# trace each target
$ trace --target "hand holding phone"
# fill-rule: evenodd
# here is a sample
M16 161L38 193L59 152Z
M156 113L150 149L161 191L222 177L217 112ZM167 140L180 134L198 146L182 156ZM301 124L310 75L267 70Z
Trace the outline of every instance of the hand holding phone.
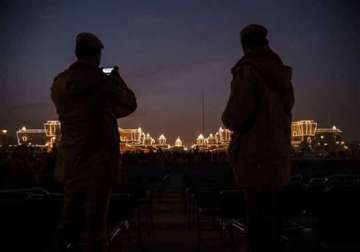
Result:
M113 73L117 73L118 75L118 71L119 67L118 66L114 66L112 67L103 67L101 68L102 72L106 74L107 75L109 75Z
M112 74L111 73L114 69L114 67L104 67L100 70L102 70L102 72L108 75Z

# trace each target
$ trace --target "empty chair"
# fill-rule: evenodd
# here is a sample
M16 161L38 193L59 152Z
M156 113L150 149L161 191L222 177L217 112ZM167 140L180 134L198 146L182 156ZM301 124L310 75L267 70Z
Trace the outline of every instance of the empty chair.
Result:
M246 234L245 220L246 218L245 195L243 190L239 189L234 189L232 190L223 190L219 192L219 197L221 213L220 218L221 231L223 232L223 238L226 238L226 232L229 232L232 243L234 244L234 231L237 231L243 234Z

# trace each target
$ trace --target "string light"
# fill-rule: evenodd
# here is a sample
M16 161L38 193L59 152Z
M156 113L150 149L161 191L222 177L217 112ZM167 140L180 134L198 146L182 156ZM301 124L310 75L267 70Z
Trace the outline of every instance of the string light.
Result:
M315 139L320 139L325 140L325 134L327 143L324 143L324 146L332 146L332 139L328 139L328 134L332 135L334 140L333 145L337 145L341 144L346 150L345 142L341 141L341 137L336 135L342 133L342 131L334 125L330 128L318 128L318 124L313 120L301 120L292 122L291 127L291 142L294 147L298 147L305 140L309 143L320 145ZM169 149L175 147L185 149L185 147L179 135L175 141L174 146L167 144L167 138L162 133L156 141L149 133L145 133L141 127L134 129L128 129L118 128L120 137L120 145L124 148L134 150L143 150L147 148L158 149L156 148ZM195 141L195 144L191 145L190 149L212 150L221 149L226 149L231 141L232 132L228 129L224 128L220 126L217 132L208 134L210 135L206 139L203 134L199 134ZM28 129L24 126L16 132L19 144L25 142L28 144L32 134L46 135L47 142L43 145L51 145L57 141L61 131L61 126L60 121L50 120L44 123L44 129ZM5 128L1 131L4 135L8 132Z

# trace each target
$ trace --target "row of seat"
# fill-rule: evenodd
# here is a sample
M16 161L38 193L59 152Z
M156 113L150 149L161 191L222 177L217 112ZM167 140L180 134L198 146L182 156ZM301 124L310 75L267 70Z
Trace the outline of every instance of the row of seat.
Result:
M63 200L63 194L61 191L53 192L41 187L32 187L30 188L23 188L3 190L0 191L0 221L1 225L0 230L4 235L2 239L2 245L13 249L11 251L21 251L30 248L35 251L45 251L51 246L50 242L53 236L62 214ZM144 234L151 231L152 224L153 220L152 215L152 196L154 192L161 191L167 177L167 174L159 173L157 180L154 177L146 183L119 185L114 187L109 210L109 228L110 240L114 246L120 247L125 244L124 237L130 242L132 238L132 234L137 234L135 242L140 249L143 245Z
M324 178L313 178L305 182L301 176L292 177L288 186L279 193L279 208L283 221L283 240L290 242L295 239L301 239L301 235L313 236L310 240L311 246L322 248L329 247L330 243L344 244L353 243L359 243L357 230L360 226L360 207L357 203L360 193L360 180L358 175L334 175ZM210 228L219 232L219 237L224 241L227 233L234 242L234 231L241 235L246 235L245 192L243 188L238 188L232 185L225 186L219 181L220 187L215 183L209 185L206 180L202 181L197 177L187 178L193 181L184 190L184 210L188 217L188 227L192 228L195 223L198 235L198 245L200 249L203 229Z

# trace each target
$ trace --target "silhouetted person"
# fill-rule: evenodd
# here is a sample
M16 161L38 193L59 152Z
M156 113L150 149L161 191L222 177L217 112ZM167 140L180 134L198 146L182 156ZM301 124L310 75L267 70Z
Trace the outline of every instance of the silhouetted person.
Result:
M277 196L280 189L288 183L289 177L289 164L292 111L294 100L293 90L291 82L291 68L283 64L279 56L268 47L267 30L261 25L250 25L241 30L241 39L244 55L232 69L233 79L231 83L231 94L225 110L222 116L222 120L225 126L234 132L229 148L229 156L234 172L235 178L239 186L246 188L248 237L250 251L281 251L280 238L279 212L277 208Z
M55 173L56 178L64 183L64 215L61 228L64 234L63 244L71 243L70 251L106 251L108 240L106 232L107 226L107 215L112 188L119 163L119 136L117 119L131 114L137 107L135 95L127 86L115 68L109 75L104 74L99 66L101 58L102 43L95 35L88 33L80 33L76 38L76 46L75 53L78 60L55 78L51 90L51 96L56 108L61 124L62 135L58 150Z

